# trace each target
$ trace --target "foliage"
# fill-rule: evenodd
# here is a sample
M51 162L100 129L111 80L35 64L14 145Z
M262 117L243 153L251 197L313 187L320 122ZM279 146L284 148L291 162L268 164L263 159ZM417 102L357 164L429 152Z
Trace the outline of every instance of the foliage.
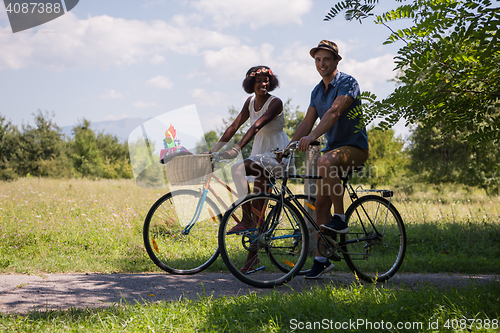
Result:
M101 333L118 332L279 332L315 331L340 332L348 331L371 332L451 332L456 331L479 332L498 332L500 310L498 299L500 285L497 281L485 284L473 283L462 286L454 286L441 290L429 285L415 286L364 285L356 283L345 285L338 283L315 286L294 290L290 287L277 289L269 292L244 291L242 295L218 297L204 294L194 297L182 297L177 301L158 301L146 300L136 303L129 299L122 299L117 305L106 308L93 308L46 311L34 311L27 314L8 314L0 316L0 330L18 332L97 332Z
M73 128L74 140L70 141L70 157L72 158L75 168L82 177L89 176L95 176L99 177L102 176L102 168L103 160L99 152L95 134L91 128L90 121L83 119L81 123Z
M410 170L419 175L422 180L437 184L443 182L459 183L471 186L478 186L497 194L500 187L500 158L498 154L499 146L493 142L485 142L480 145L471 145L463 141L468 132L447 133L442 130L442 126L437 126L430 129L419 125L412 133L410 150L411 160Z
M250 123L251 122L247 121L240 127L231 140L229 145L222 149L221 148L221 152L227 149L232 147L241 141L243 137L250 128ZM240 111L237 110L234 106L230 106L228 111L229 113L229 117L223 119L223 127L217 130L220 138L227 128L231 125L238 115ZM253 139L242 149L242 154L243 158L247 158L251 155L251 151L253 146Z
M291 99L288 99L283 106L283 110L285 119L285 123L284 130L290 139L293 137L298 126L303 120L305 116L305 112L299 110L299 106L295 106L291 105Z
M217 132L212 130L204 134L204 143L201 139L196 145L196 153L199 154L209 151L211 148L215 146L219 139L219 134L218 136Z
M11 122L6 120L1 114L0 116L0 180L12 180L17 178L17 175L15 171L15 166L12 160L12 155L13 157L18 145L19 134L17 128L11 124Z
M395 133L392 129L381 131L373 126L367 130L370 151L369 157L365 165L365 176L367 177L362 179L363 182L367 182L374 187L381 184L393 184L398 179L402 177L408 170L409 159L407 151L404 148L404 141L401 136L395 137Z
M23 124L16 151L13 157L16 164L17 173L21 175L30 174L34 176L42 176L39 161L48 161L56 159L62 154L64 149L63 142L63 135L60 128L54 123L51 116L47 112L43 113L40 109L34 116L35 127L28 124Z
M357 20L361 23L363 19L364 19L374 15L371 12L375 7L379 0L347 0L343 1L339 1L335 6L331 8L330 12L326 15L324 20L327 21L332 19L345 10L345 19L349 21L353 20Z
M466 129L469 134L463 138L472 144L500 138L500 45L498 38L500 25L500 8L494 7L491 1L487 0L466 1L462 0L416 0L376 17L375 22L390 28L387 23L403 19L410 19L414 23L411 27L391 32L385 44L402 41L406 44L401 47L396 58L396 69L401 73L398 79L401 85L383 101L372 103L367 119L378 117L383 119L379 126L383 128L390 127L403 118L409 123L415 124L419 123L429 128L440 125L445 133L459 132ZM341 12L346 10L346 20L361 20L372 15L371 11L379 0L345 0L334 6L325 19L330 20Z
M90 121L83 119L73 130L76 138L65 138L60 129L53 120L53 115L39 110L34 116L34 126L27 124L22 124L21 132L0 114L0 180L14 179L20 176L27 176L61 178L81 177L132 178L132 171L129 161L127 144L121 144L116 137L109 134L100 133L96 134L92 131Z

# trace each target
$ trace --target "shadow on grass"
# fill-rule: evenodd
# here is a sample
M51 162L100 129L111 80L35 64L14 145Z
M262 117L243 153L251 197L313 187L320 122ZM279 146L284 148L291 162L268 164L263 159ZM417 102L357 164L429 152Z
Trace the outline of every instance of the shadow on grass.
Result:
M477 274L495 274L499 272L500 262L500 224L468 222L462 223L448 223L441 222L437 223L413 224L406 225L407 239L407 247L405 259L399 272L437 273L441 272L450 273Z
M40 326L63 325L65 329L91 327L96 330L112 327L130 331L137 331L143 328L154 329L158 331L179 331L186 329L193 331L236 332L245 331L263 331L282 332L305 329L317 331L321 329L339 330L380 331L427 331L434 323L439 322L439 330L444 330L445 320L466 318L473 319L496 319L497 327L500 314L500 282L494 282L483 285L472 284L464 288L452 289L443 292L431 287L416 289L407 288L394 290L372 286L363 286L352 283L341 288L330 285L321 288L315 287L299 292L292 291L285 293L275 291L265 294L250 293L239 297L203 297L197 301L187 300L180 302L159 302L147 305L126 305L104 309L94 309L40 312L31 312L17 321ZM8 320L9 316L1 315L2 321Z

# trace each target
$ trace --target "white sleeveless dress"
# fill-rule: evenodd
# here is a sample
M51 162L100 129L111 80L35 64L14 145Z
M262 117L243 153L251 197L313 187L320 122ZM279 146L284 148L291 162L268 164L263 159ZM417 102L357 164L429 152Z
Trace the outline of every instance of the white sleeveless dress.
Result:
M259 130L259 132L255 135L251 155L248 159L253 161L260 165L268 171L278 172L282 165L278 163L270 151L275 148L284 149L289 143L289 138L283 130L285 123L283 110L280 114ZM271 95L263 106L259 111L255 111L255 96L252 96L249 104L250 120L250 126L254 125L257 120L267 111L270 104L276 97ZM253 177L247 177L249 181L253 181Z

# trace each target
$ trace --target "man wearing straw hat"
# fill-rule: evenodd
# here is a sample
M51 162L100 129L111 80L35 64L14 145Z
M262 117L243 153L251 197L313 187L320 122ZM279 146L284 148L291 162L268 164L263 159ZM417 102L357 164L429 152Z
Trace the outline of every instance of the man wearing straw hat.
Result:
M324 134L326 138L326 146L322 151L323 155L318 159L318 171L322 179L318 181L318 190L316 204L316 223L323 229L338 233L346 233L349 229L345 220L343 200L343 190L340 178L341 173L362 164L368 159L368 143L366 129L358 129L360 115L354 117L348 116L349 112L361 104L359 85L353 77L337 70L337 66L342 58L339 53L338 47L334 42L327 40L322 40L318 45L310 50L310 55L314 58L316 68L322 79L314 89L311 94L310 104L304 119L298 127L291 142L299 141L298 149L305 152L311 143ZM317 278L333 268L332 264L324 257L317 253L311 270L305 278ZM320 123L313 129L315 122L320 117ZM330 211L333 204L334 212L333 218Z

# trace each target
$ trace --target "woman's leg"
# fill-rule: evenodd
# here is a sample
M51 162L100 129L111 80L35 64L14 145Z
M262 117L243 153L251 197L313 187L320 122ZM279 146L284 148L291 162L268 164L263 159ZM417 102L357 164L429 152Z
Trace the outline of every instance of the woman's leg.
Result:
M248 182L246 178L246 159L245 161L239 162L234 164L231 168L232 177L236 188L236 192L238 193L238 197L240 198L246 196L249 192L249 187Z
M253 193L265 192L269 184L266 176L265 178L264 170L260 165L251 160L247 159L237 167L233 169L233 179L240 195L240 191L244 188L242 179L245 179L246 188L249 189L248 183L246 180L245 176L251 176L255 177ZM258 215L252 213L252 210L259 212L261 211L265 200L255 200L253 208L250 203L247 203L242 206L243 217L241 222L228 231L229 233L238 232L242 232L246 230L256 228L258 221ZM248 251L245 263L241 270L245 273L253 270L260 260L258 256L258 251L251 248ZM235 173L239 183L235 178Z
M237 190L238 196L241 198L249 193L249 186L245 176L255 176L254 193L265 191L267 187L267 178L264 177L264 172L263 168L252 160L248 159L240 163L233 165L232 170L233 180ZM232 233L241 232L246 230L255 228L257 226L258 218L255 214L252 214L252 205L248 203L242 206L243 215L242 217L242 221L229 230L228 233ZM256 211L260 211L263 207L257 207L259 203L254 201L256 207L253 207Z

